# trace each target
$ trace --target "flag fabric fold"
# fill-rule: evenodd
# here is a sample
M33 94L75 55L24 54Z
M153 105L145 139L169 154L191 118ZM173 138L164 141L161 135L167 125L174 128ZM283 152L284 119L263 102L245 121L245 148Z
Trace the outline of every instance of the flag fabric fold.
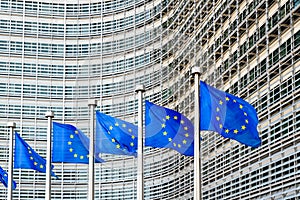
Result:
M44 173L46 173L46 160L43 158L30 147L20 135L16 132L15 133L15 144L14 163L14 168L31 169ZM52 170L54 167L52 164L51 171L51 176L58 178Z
M87 164L89 163L89 138L79 129L72 125L68 124L64 124L53 122L53 139L52 158L52 162L76 163ZM94 155L96 163L101 163L105 161L100 158L99 151L95 147L95 155Z
M136 125L130 123L110 116L102 113L96 110L96 140L97 148L99 148L102 153L121 155L137 156L137 134L138 130Z
M161 106L156 105L146 100L145 107L145 124L146 128L145 133L145 146L149 146L159 148L169 148L175 150L184 155L189 156L194 156L194 127L191 121L182 114L174 110L169 109Z
M227 138L233 139L241 143L251 147L257 147L261 145L261 140L257 131L258 119L257 114L255 108L244 100L240 98L225 92L219 90L201 81L200 84L200 129L203 130L215 131L224 137Z
M8 174L0 165L0 180L2 184L3 182L3 184L7 189L8 185ZM12 186L14 190L16 189L17 185L15 181L13 179L13 183Z

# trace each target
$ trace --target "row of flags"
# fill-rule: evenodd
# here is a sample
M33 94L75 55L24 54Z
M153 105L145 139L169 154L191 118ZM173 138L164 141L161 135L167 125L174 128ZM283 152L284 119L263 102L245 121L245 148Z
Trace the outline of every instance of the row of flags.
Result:
M251 147L257 147L262 143L257 130L258 121L257 114L254 108L248 103L242 99L212 87L203 82L200 82L200 121L195 123L200 123L200 130L204 130L217 132L225 138L229 138ZM182 114L174 110L160 106L145 100L145 146L157 148L169 148L178 152L183 155L190 156L194 156L194 127L192 122ZM105 162L100 157L100 153L122 155L137 156L138 127L133 124L117 118L112 117L96 110L95 162L98 163ZM53 128L52 132L53 136L52 162L77 163L88 164L89 160L89 138L79 129L72 125L53 122ZM45 173L46 171L46 160L33 150L21 137L17 132L15 134L14 168L20 168L31 169ZM7 174L0 166L0 180L7 188ZM53 165L52 164L51 175L57 178L53 171ZM16 188L16 183L14 182L14 188Z

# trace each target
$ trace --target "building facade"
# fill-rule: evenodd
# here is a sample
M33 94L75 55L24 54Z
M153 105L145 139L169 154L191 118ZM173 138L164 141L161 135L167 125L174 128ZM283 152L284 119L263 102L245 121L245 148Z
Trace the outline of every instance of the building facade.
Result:
M192 66L201 66L201 79L211 85L245 99L256 108L260 122L258 126L263 146L254 149L224 138L213 132L202 132L202 186L203 199L298 199L300 195L300 13L300 0L238 0L211 1L197 0L133 0L76 0L0 0L0 145L0 165L7 170L8 166L8 143L9 133L6 122L14 121L17 125L16 131L42 156L46 156L46 133L47 121L44 115L47 110L51 110L55 113L54 121L73 124L89 135L89 112L87 100L95 97L99 102L97 110L133 123L137 123L137 97L134 90L137 84L144 84L146 89L144 96L147 100L179 111L192 120L194 109L194 80L191 74ZM167 149L153 149L147 148L145 154L145 199L193 199L193 158L180 155L174 151ZM105 163L95 165L95 199L136 199L136 179L137 161L133 157L104 155ZM61 178L52 181L52 199L87 199L88 185L88 165L55 163L54 172ZM19 184L13 195L15 199L45 199L45 174L25 169L14 169L14 180ZM6 199L7 191L4 186L0 186L0 199Z

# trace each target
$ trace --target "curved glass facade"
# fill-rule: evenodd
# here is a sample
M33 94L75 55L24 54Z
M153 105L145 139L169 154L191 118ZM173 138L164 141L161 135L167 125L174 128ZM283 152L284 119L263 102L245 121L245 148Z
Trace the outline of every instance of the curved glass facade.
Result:
M295 199L299 198L300 144L299 135L300 119L300 5L300 0L286 0L280 1L268 0L212 1L196 0L179 1L175 0L113 0L109 1L87 0L74 1L68 0L0 0L0 156L0 165L7 170L8 166L8 143L9 133L6 122L13 121L18 125L16 129L29 144L45 158L46 152L46 129L47 123L44 113L51 109L55 114L54 121L73 124L89 134L89 111L87 103L88 98L96 98L99 102L97 109L107 114L135 123L137 122L137 98L134 90L137 84L144 84L146 88L145 99L170 108L175 109L192 119L194 106L194 81L190 71L193 66L201 66L201 79L209 84L243 98L255 106L260 120L259 129L263 145L256 149L249 148L211 132L203 132L202 151L203 199ZM193 199L193 158L180 155L172 150L147 148L145 154L145 199ZM95 165L95 199L136 199L136 178L137 162L135 158L121 156L101 155L108 162ZM88 166L55 163L54 171L61 179L52 181L52 199L87 199L88 187ZM14 169L14 178L19 185L13 194L15 199L45 199L45 175L31 170ZM7 190L0 185L0 199L6 199Z

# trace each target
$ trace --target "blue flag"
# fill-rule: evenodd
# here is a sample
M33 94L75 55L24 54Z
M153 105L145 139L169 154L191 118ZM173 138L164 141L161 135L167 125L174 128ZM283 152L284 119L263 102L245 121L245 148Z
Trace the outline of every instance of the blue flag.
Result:
M8 185L8 174L0 165L0 180L2 184L3 182L3 184L7 189ZM13 179L13 183L12 186L14 190L16 189L17 185L15 181Z
M16 131L15 134L15 144L14 163L14 168L31 169L44 173L46 172L46 160L43 158L30 147ZM51 175L57 178L58 178L54 173L52 170L54 167L52 164L51 171Z
M96 111L96 138L97 148L99 148L102 153L121 155L130 155L137 156L137 126L128 122L109 116L98 111Z
M233 139L245 145L253 147L257 147L261 145L261 140L258 134L257 127L258 123L258 119L256 111L253 106L248 103L244 100L235 96L219 90L215 88L210 86L203 82L200 82L200 105L201 117L200 130L208 130L217 132L223 136L223 137Z
M145 122L146 126L145 146L157 147L160 148L170 148L175 150L184 155L190 156L194 156L194 127L191 121L179 112L160 106L154 104L146 100Z
M83 132L72 125L66 124L61 124L53 121L53 138L52 161L55 162L76 163L80 163L89 164L89 139ZM98 163L104 162L99 156L99 152L95 147L95 162Z

